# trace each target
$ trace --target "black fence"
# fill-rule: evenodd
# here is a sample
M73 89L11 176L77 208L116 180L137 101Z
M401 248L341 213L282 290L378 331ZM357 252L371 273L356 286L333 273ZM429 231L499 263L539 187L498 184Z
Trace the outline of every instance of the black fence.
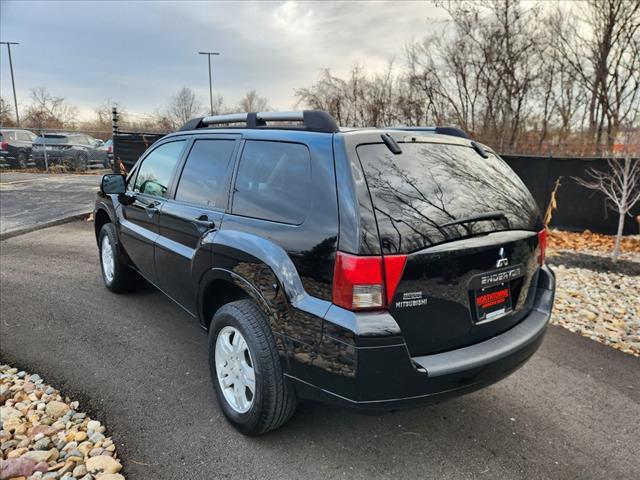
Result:
M512 167L532 193L542 212L546 212L556 180L561 177L561 185L556 193L557 209L553 215L551 226L560 229L574 231L581 231L588 229L594 232L609 234L616 234L619 214L606 208L604 195L600 192L587 189L577 184L573 177L589 178L587 170L591 168L609 172L609 166L606 159L600 158L540 157L535 156L503 155L502 158ZM640 203L631 210L631 216L625 219L624 234L638 234L638 225L636 218L640 213Z
M113 145L114 167L114 172L121 172L122 166L125 172L129 172L141 155L154 143L165 135L161 133L148 133L126 132L120 132L113 135Z

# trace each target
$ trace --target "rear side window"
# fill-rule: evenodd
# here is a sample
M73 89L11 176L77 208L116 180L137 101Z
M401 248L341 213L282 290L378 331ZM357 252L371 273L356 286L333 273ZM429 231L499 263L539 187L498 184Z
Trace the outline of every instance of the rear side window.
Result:
M190 151L178 185L175 200L198 204L210 207L214 207L224 181L229 163L235 144L234 140L205 140L196 140Z
M143 161L139 170L134 186L134 192L167 198L172 174L180 158L182 150L184 146L184 140L164 144L153 150Z
M51 134L47 134L43 137L41 136L36 138L34 142L37 143L49 145L61 144L65 144L69 143L69 137L62 135Z
M306 146L300 144L265 141L246 141L237 173L233 201L232 214L291 224L301 224L306 217L310 206L311 168L310 154Z

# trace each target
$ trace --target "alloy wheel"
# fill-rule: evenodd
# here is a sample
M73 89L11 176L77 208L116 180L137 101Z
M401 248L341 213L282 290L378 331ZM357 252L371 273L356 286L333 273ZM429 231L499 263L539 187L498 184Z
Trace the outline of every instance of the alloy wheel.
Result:
M254 399L256 386L254 365L248 344L238 329L231 326L225 326L218 334L215 347L215 363L218 382L225 399L231 408L238 413L245 413L251 408Z
M111 283L113 281L115 268L113 247L112 246L108 234L103 237L101 248L101 259L103 272L107 283Z

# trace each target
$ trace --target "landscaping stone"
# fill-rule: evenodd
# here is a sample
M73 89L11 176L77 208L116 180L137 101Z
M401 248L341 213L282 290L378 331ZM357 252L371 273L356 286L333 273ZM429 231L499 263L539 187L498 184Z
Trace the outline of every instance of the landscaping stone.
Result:
M550 253L546 260L556 274L557 287L552 318L552 323L629 354L640 357L640 273L640 255L633 253L626 253L624 261L617 264L610 263L603 253L598 251L578 252L564 250Z
M20 371L7 365L0 365L0 449L1 453L0 462L23 469L21 478L29 480L95 480L99 478L106 480L125 480L120 473L122 465L118 459L115 445L100 422L92 419L82 412L78 412L79 403L62 396L59 391L48 385L37 375Z

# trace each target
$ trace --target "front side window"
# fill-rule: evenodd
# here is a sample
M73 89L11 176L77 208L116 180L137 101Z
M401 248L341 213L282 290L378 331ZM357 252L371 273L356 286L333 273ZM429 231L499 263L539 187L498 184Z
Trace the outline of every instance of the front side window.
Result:
M161 197L167 197L170 182L172 174L177 164L184 146L184 140L164 144L153 150L143 161L139 169L134 186L133 191L137 193L146 194Z
M238 215L298 225L304 221L310 206L311 164L309 151L306 146L300 144L266 141L246 141L242 154L235 184L232 213Z
M205 139L196 141L190 151L177 188L176 200L212 207L216 205L216 200L225 179L227 168L231 159L235 144L235 140L213 140Z

